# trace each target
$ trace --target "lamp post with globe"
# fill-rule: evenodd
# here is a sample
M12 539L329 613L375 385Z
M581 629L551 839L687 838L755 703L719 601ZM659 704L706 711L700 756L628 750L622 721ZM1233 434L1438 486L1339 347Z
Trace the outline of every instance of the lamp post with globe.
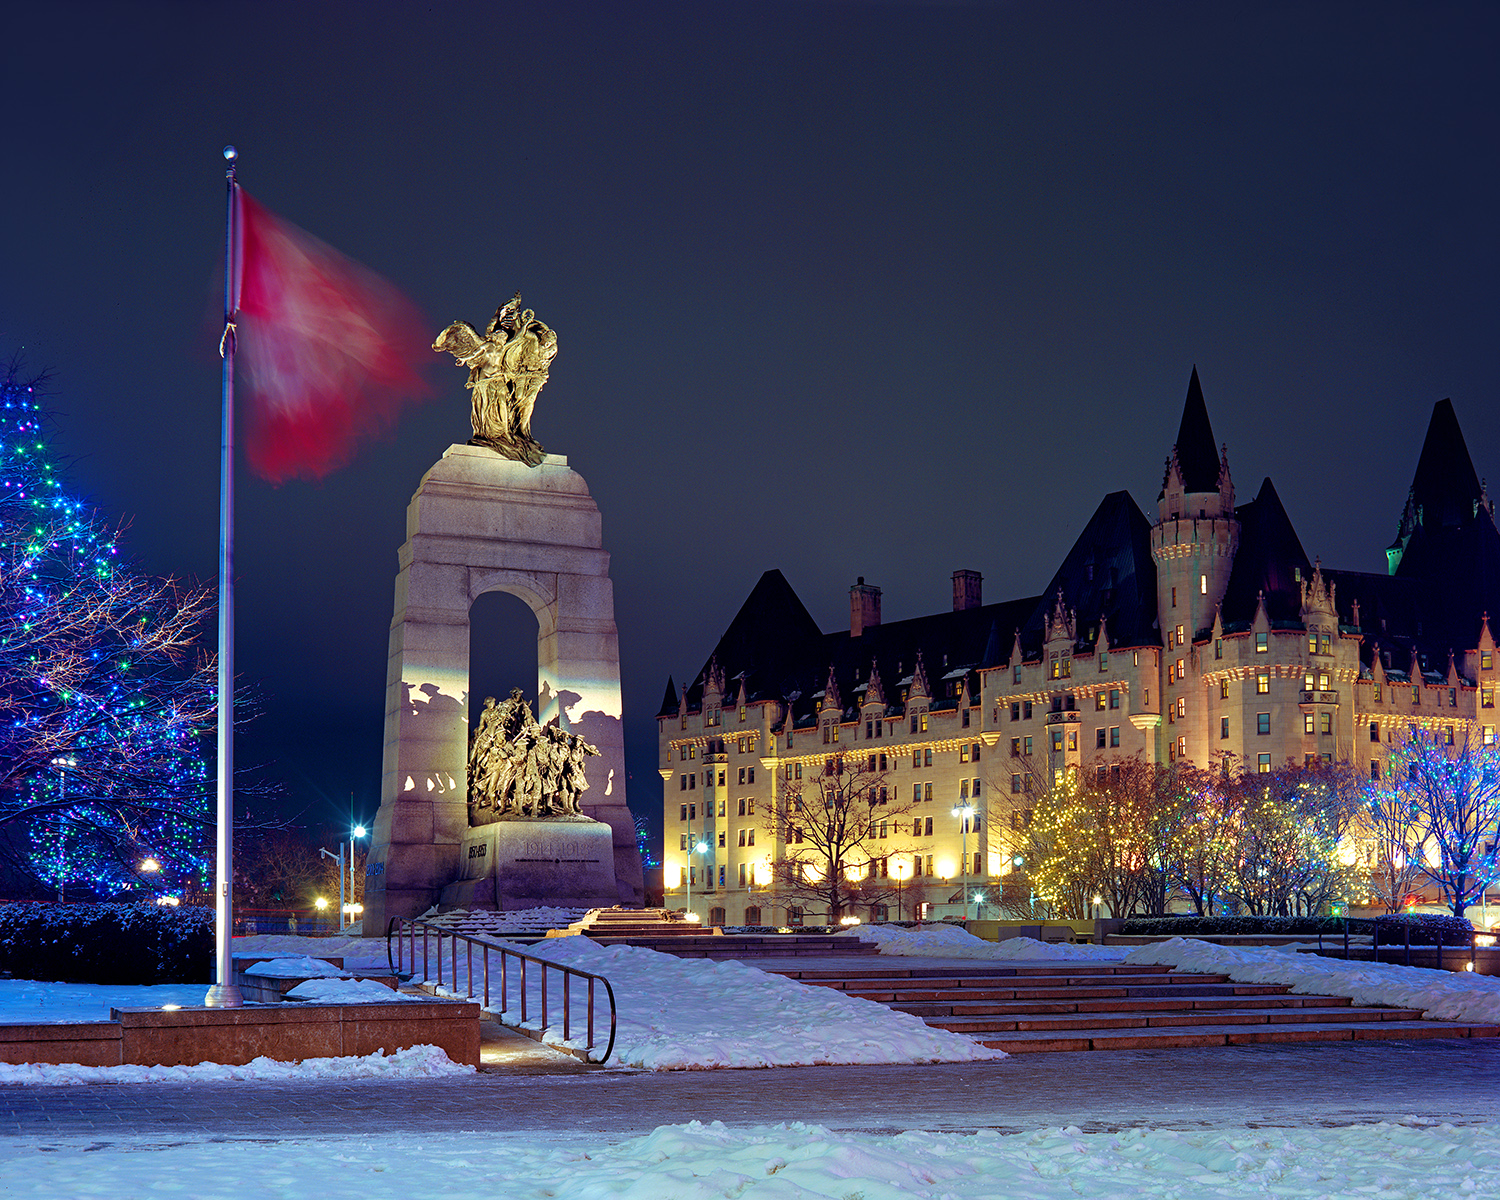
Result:
M964 804L955 807L952 811L954 816L961 818L962 848L961 875L963 879L964 901L964 919L966 923L969 918L969 864L967 848L967 839L970 821L975 811L972 806Z

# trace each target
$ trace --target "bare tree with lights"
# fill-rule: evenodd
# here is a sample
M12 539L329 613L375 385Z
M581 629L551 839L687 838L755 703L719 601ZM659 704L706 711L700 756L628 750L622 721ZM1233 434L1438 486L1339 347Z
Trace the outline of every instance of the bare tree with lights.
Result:
M1468 735L1451 746L1422 731L1392 749L1389 759L1390 775L1387 794L1392 804L1405 805L1412 818L1421 852L1414 856L1421 875L1435 884L1455 917L1462 918L1466 907L1478 901L1497 876L1497 844L1500 840L1500 745L1475 743Z
M888 906L896 901L898 878L877 873L886 839L907 835L921 802L900 802L886 772L879 771L875 756L853 751L826 757L820 773L805 781L785 781L763 822L778 849L770 867L773 888L789 905L801 902L826 909L829 921L835 923L858 907Z

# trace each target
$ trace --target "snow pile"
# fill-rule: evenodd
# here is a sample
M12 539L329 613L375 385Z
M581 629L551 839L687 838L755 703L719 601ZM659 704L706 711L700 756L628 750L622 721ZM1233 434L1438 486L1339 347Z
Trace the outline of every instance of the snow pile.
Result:
M678 958L640 947L602 946L583 936L572 936L525 949L527 954L607 977L616 997L618 1028L611 1062L654 1070L872 1063L955 1062L1006 1057L961 1035L928 1027L917 1017L830 989L813 987L736 962ZM572 981L572 1048L583 1048L586 1040L586 981ZM548 981L551 1021L547 1041L562 1042L561 1000L562 980L553 972ZM608 1039L608 1004L603 986L595 985L596 1053L601 1053ZM533 965L528 971L528 1028L540 1027L540 970ZM520 1017L519 964L511 962L508 1020ZM497 959L491 967L492 1011L500 1008ZM453 981L451 957L444 949L444 979ZM466 960L460 953L459 976L467 982ZM477 989L481 970L477 959L474 971Z
M1224 974L1236 982L1289 984L1294 993L1349 997L1357 1003L1421 1009L1427 1019L1500 1024L1500 978L1469 973L1334 959L1288 952L1284 947L1236 948L1174 937L1165 942L1138 947L1125 958L1126 963L1168 964L1185 970Z
M394 990L373 980L334 977L330 978L311 978L286 992L287 1000L306 1001L317 1001L344 1004L375 1003L386 1003L398 1001L419 1001L425 997L399 994Z
M313 979L318 978L348 978L347 972L323 959L303 956L269 959L257 963L246 969L245 975L280 979L293 978Z
M261 1057L239 1066L208 1063L191 1066L137 1066L88 1067L75 1064L0 1064L0 1084L47 1086L110 1083L178 1083L307 1080L350 1080L376 1077L396 1079L429 1078L473 1073L476 1068L452 1062L440 1047L421 1045L387 1055L380 1052L361 1057L310 1058L295 1064Z
M551 928L565 928L587 915L589 908L540 906L529 909L500 912L482 909L471 911L456 909L440 914L431 911L418 919L435 920L446 926L457 925L461 927L471 921L482 924L485 929L533 930Z
M231 951L235 954L262 954L343 958L346 969L358 966L362 968L387 968L387 952L385 938L366 938L345 934L324 937L286 934L260 934L233 937Z
M108 1142L7 1138L0 1152L0 1194L58 1197L192 1196L199 1200L238 1200L247 1195L294 1197L316 1194L323 1200L397 1200L444 1195L516 1200L555 1195L576 1200L710 1200L731 1196L751 1200L995 1200L1075 1200L1079 1196L1129 1200L1261 1200L1324 1200L1328 1197L1492 1197L1500 1193L1500 1133L1491 1125L1368 1124L1330 1128L1237 1128L1183 1132L1145 1128L1086 1134L1073 1127L1007 1134L906 1132L895 1136L833 1130L801 1123L733 1129L696 1123L659 1128L645 1136L611 1142L594 1133L577 1136L487 1132L478 1149L473 1134L328 1138L279 1141L271 1151L255 1141L130 1142L112 1134Z
M861 925L842 932L837 936L852 936L878 945L882 955L999 960L1122 960L1125 949L1063 943L1049 943L1019 936L995 944L979 938L957 925L938 925L915 929L886 925Z

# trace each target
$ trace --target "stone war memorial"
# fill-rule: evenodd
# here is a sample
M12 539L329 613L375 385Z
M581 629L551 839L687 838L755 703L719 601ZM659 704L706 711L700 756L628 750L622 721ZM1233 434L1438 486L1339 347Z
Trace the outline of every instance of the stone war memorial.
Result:
M507 910L545 904L592 907L643 903L642 867L626 796L617 628L600 515L584 481L561 455L547 454L530 434L531 414L557 351L556 334L521 305L520 293L499 309L482 334L462 320L449 325L432 345L470 369L472 440L450 446L423 478L407 510L407 539L400 549L389 649L381 799L366 870L364 929L382 937L391 917L414 917L436 904ZM518 689L502 702L487 697L471 740L470 643L469 612L476 598L489 591L504 591L522 599L537 619L538 710L534 715Z

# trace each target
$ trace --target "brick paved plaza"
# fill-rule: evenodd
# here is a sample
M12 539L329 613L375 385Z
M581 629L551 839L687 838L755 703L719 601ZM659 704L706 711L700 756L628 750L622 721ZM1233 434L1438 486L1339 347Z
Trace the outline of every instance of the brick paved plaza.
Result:
M692 1119L750 1125L801 1119L839 1129L883 1132L1076 1125L1087 1131L1142 1124L1188 1129L1240 1125L1333 1125L1409 1117L1462 1124L1500 1118L1500 1039L1278 1045L1019 1056L995 1063L906 1066L818 1067L654 1073L592 1068L502 1035L490 1045L483 1073L455 1081L152 1084L0 1089L0 1117L9 1136L105 1144L117 1139L271 1139L349 1134L543 1131L552 1138L628 1135Z

